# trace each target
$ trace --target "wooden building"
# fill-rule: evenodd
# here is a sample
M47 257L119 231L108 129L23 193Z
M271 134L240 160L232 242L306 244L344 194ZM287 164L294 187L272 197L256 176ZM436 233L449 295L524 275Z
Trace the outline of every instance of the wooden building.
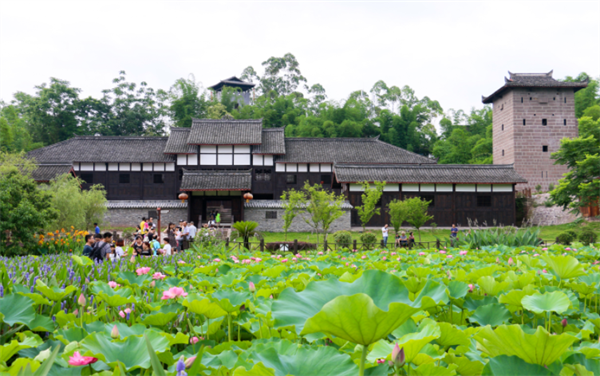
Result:
M181 192L188 192L187 219L205 223L209 213L215 209L232 215L234 220L243 220L245 207L242 195L250 191L256 200L278 200L286 189L303 187L305 180L344 194L352 205L360 205L360 189L358 183L362 181L386 181L387 185L381 204L384 208L391 199L417 196L433 201L430 209L438 226L447 226L455 222L466 225L468 219L508 225L515 223L514 184L526 182L510 165L474 165L462 166L438 165L436 161L381 141L377 138L286 138L283 128L263 129L262 120L194 119L191 128L171 128L169 137L116 137L94 136L77 137L28 153L41 165L61 165L64 170L70 168L88 184L104 184L112 207L121 200L130 206L137 202L151 202L154 207L162 201L172 203ZM374 218L369 225L380 225L389 221L384 209L380 216ZM352 209L352 225L359 225L355 209Z

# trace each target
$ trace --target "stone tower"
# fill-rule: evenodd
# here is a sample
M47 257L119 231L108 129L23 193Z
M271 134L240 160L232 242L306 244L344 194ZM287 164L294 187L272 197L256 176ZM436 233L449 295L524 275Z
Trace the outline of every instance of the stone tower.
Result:
M578 137L578 131L574 103L574 93L587 86L587 82L563 82L553 79L551 70L549 73L509 73L509 78L505 78L505 84L489 96L481 98L484 104L493 104L493 164L513 164L516 171L529 182L516 185L517 190L528 188L534 189L538 184L547 192L549 184L556 184L567 170L566 166L554 164L550 154L560 149L560 139Z

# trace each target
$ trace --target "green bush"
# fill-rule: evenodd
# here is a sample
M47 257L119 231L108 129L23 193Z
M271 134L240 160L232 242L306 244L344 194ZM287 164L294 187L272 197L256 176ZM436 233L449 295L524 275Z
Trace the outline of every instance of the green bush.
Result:
M466 247L471 249L482 248L483 246L504 245L512 247L531 246L537 246L541 244L541 240L539 237L540 228L528 228L520 230L512 230L505 228L488 228L486 229L478 229L464 235L459 240L459 246Z
M548 191L551 191L555 189L555 185L551 183L550 183L548 187Z
M597 239L597 234L595 233L590 229L585 229L579 234L578 239L579 241L585 245L587 245L595 243Z
M360 237L361 242L366 249L370 249L374 248L377 242L377 235L371 231L367 231L367 232L362 233Z
M348 231L339 231L335 233L334 234L334 239L336 244L340 247L350 247L350 246L352 242L352 234Z
M572 231L567 231L559 234L556 238L556 243L564 245L570 245L576 238L576 236L574 236Z

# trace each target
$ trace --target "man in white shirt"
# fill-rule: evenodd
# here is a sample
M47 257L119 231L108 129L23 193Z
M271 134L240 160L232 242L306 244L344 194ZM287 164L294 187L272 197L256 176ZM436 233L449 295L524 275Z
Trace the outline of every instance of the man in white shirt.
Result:
M383 246L386 247L387 247L388 233L388 226L386 223L382 229L383 242Z
M192 242L195 237L197 232L197 228L194 226L194 222L192 221L191 221L188 226L187 229L188 235L188 239Z
M166 237L162 239L165 243L162 247L162 249L159 249L158 252L159 253L164 256L171 256L172 254L172 248L170 244L169 243L169 239L170 238Z

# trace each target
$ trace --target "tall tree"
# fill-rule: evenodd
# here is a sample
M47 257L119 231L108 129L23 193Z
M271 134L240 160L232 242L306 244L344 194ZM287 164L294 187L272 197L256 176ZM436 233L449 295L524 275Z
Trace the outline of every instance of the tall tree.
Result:
M342 205L344 202L344 196L324 190L320 184L316 184L312 187L307 180L302 191L304 195L301 202L303 210L307 215L302 217L310 227L316 232L318 242L318 232L320 228L323 231L326 242L330 226L335 220L343 215Z
M10 105L0 108L0 150L11 152L29 151L43 146L42 142L34 143L32 137L27 128L27 122L18 112L18 108L13 105Z
M431 201L422 200L418 197L406 199L406 204L408 207L408 215L407 222L417 229L419 237L419 243L421 240L420 228L425 225L426 222L434 218L432 215L428 215L427 212L429 205Z
M192 122L192 118L206 118L209 104L206 99L206 95L202 90L201 84L195 80L195 76L190 74L188 78L181 78L176 81L169 91L169 97L170 101L169 112L171 119L176 127L191 127Z
M375 214L380 215L380 209L377 205L381 198L386 182L374 182L374 186L365 181L361 183L363 189L363 193L361 196L362 205L356 207L359 217L361 221L364 233L367 224L370 220Z
M580 90L575 93L575 114L578 119L583 116L585 110L589 107L600 104L600 87L599 80L593 78L583 71L582 73L575 77L567 76L563 81L570 82L581 82L588 81L588 86L585 88Z

